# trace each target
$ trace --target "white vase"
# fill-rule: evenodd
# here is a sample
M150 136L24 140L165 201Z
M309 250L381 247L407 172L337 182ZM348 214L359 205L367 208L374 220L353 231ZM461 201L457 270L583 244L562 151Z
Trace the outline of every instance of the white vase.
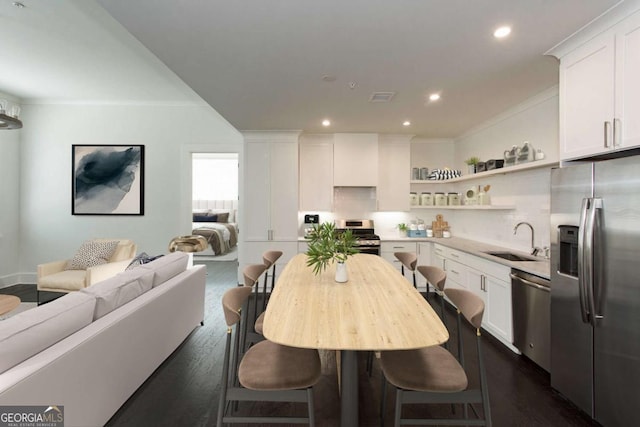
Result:
M336 264L336 268L335 281L341 283L347 282L348 280L348 275L346 265L344 262L337 262Z

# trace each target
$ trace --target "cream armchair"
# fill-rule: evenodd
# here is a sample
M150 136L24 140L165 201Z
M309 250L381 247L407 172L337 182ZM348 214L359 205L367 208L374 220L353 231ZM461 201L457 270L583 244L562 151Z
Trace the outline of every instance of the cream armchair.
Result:
M125 270L136 254L136 246L133 241L126 239L93 239L99 241L103 241L120 240L108 263L87 268L86 270L65 270L68 260L55 261L44 264L37 265L37 280L38 302L40 302L40 292L42 291L66 293L79 290L90 286L98 282L116 275L116 274Z

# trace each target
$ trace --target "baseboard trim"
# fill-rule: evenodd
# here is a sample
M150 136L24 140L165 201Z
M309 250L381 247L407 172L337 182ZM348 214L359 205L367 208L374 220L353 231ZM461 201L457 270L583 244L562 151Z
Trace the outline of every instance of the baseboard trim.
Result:
M37 275L34 273L16 273L0 277L0 289L11 286L19 284L35 284L37 281Z

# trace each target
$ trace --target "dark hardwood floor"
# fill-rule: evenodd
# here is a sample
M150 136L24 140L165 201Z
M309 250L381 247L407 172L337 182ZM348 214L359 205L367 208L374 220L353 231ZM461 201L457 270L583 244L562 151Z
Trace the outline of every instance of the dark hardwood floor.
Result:
M236 262L208 262L205 324L195 330L185 341L130 398L110 420L106 426L215 426L226 329L220 303L222 295L226 289L237 285ZM549 374L524 357L514 354L485 333L483 337L483 351L489 387L492 418L494 426L597 426L584 414L551 389ZM315 388L316 424L323 427L338 426L340 409L334 352L322 350L323 374ZM380 401L381 374L376 361L370 378L365 371L365 353L360 357L359 394L360 426L380 426L378 410ZM279 412L288 415L304 412L304 405L258 403L240 405L239 411L246 414ZM450 405L409 405L404 414L427 417L435 415L452 416ZM0 293L13 293L35 302L34 284L1 289ZM470 328L463 327L463 334L468 362L475 361L475 337ZM457 334L453 310L447 310L447 324L453 338ZM392 426L393 396L389 392L385 425ZM476 365L470 363L470 385L477 384ZM436 306L435 297L431 296L429 301ZM439 303L435 308L439 312Z

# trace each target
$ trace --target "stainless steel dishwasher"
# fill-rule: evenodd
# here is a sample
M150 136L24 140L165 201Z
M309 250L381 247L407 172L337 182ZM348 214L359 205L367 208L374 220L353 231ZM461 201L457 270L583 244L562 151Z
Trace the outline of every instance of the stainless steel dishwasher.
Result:
M550 372L550 281L545 279L513 268L511 273L512 291L512 310L514 334L514 344L522 353L544 369Z

